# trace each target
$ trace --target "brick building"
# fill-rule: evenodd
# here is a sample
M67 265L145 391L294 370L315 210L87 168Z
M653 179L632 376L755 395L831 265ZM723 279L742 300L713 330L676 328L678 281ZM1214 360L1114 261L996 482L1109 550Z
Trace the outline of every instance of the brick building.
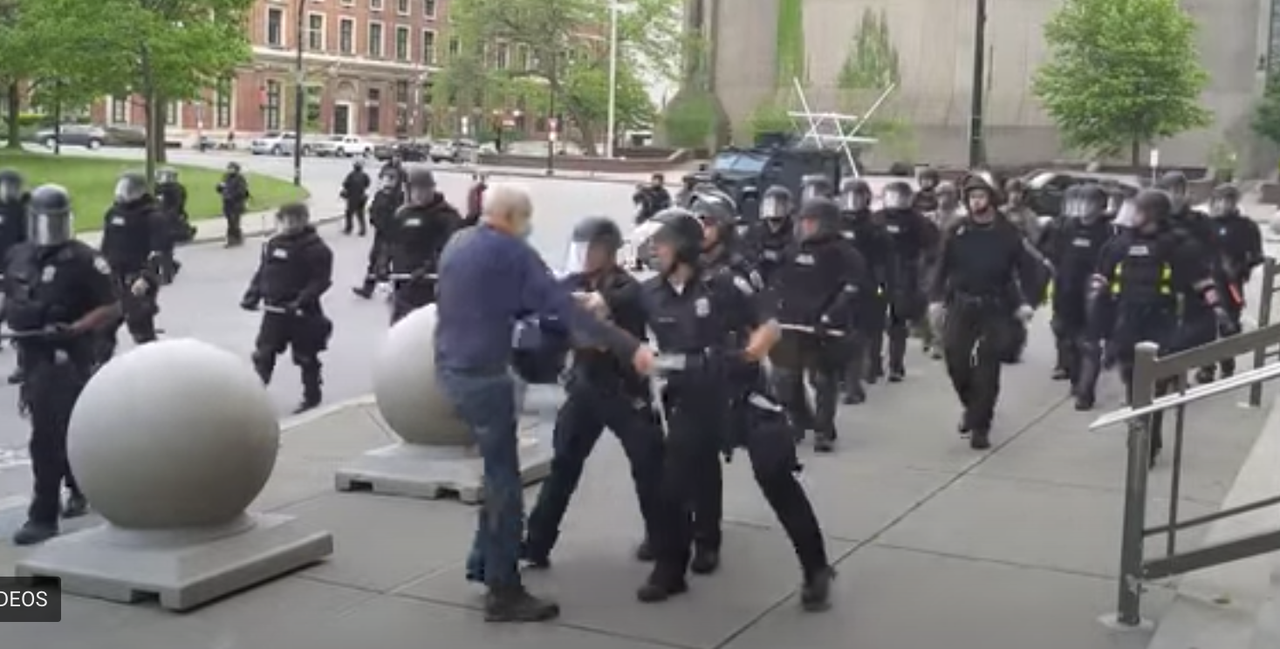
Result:
M298 43L297 10L303 9L304 78L307 89L306 130L319 133L352 134L374 137L418 136L429 131L429 98L422 95L446 50L447 0L258 0L248 21L254 60L218 87L209 90L200 102L171 102L168 112L169 140L193 138L200 133L220 140L233 131L240 142L265 131L292 129L295 92L295 62ZM134 98L108 97L92 108L93 121L109 125L145 125L142 103Z

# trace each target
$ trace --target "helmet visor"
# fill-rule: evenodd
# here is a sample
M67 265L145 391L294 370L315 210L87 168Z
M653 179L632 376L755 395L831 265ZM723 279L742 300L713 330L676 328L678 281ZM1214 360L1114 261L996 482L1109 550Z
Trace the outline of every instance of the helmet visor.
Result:
M572 241L567 249L564 262L562 266L562 271L567 274L583 273L587 271L590 246L590 242L580 241Z
M802 194L802 200L810 200L825 195L824 187L819 183L809 183L803 187Z
M1126 199L1121 204L1118 209L1114 220L1114 224L1119 227L1128 228L1134 228L1141 225L1139 216L1134 201L1130 199Z
M1222 217L1234 213L1236 209L1236 202L1232 199L1220 197L1212 200L1210 204L1210 215L1214 217Z
M659 270L659 264L654 252L653 243L655 236L663 227L663 223L648 221L635 229L632 233L630 239L634 265L646 267L655 270Z
M409 187L406 197L406 202L411 205L424 206L430 204L437 194L435 185L415 185Z
M22 190L21 183L15 179L0 179L0 202L10 202L18 199L21 195Z
M392 175L380 175L378 182L378 191L391 191L397 186L396 178Z
M840 198L840 206L842 210L850 212L862 211L868 209L870 202L870 197L863 192L859 191L845 191Z
M299 214L279 214L276 218L277 231L283 234L293 234L302 231L308 225L308 221L307 217Z
M901 210L910 207L910 197L909 193L895 189L885 189L883 196L883 208L889 210Z
M116 201L122 203L130 203L141 199L146 193L146 187L144 183L137 182L137 180L129 178L123 178L118 181L114 191L114 196Z
M760 217L767 219L781 219L788 216L788 207L785 201L776 196L766 196L762 201L760 211Z
M51 246L61 244L73 239L73 217L71 213L57 213L49 214L33 213L28 220L28 238L39 246Z

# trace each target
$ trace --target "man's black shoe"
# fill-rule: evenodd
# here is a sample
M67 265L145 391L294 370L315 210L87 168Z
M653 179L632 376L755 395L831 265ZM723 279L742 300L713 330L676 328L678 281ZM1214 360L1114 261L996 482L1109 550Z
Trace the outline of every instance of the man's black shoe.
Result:
M12 539L13 544L17 546L27 546L39 544L57 536L59 532L57 524L46 524L27 521L14 535Z
M806 578L801 591L801 604L805 611L816 612L827 610L830 606L830 588L836 572L831 568L827 567Z
M653 603L665 601L673 596L687 592L688 588L687 582L683 579L662 579L652 575L648 581L637 590L637 599L642 602Z
M640 543L635 552L635 557L638 561L647 563L655 561L655 555L648 539L646 539Z
M714 573L719 568L720 560L718 549L702 548L695 548L694 556L690 565L690 569L693 573L701 575L706 575Z
M7 380L9 385L21 385L25 380L25 374L20 368L14 370L14 372L10 374Z
M970 447L974 450L985 450L990 448L991 444L989 440L989 431L983 430L975 430L971 432L970 441Z
M487 595L485 606L485 620L491 622L538 622L550 620L558 617L560 610L559 605L553 601L536 597L527 592L522 585L504 587L492 587Z
M61 515L65 519L70 519L83 516L88 513L89 505L86 497L82 494L76 493L72 493L67 499L63 507Z
M365 299L371 299L374 289L371 287L354 287L350 290L352 290L353 294Z

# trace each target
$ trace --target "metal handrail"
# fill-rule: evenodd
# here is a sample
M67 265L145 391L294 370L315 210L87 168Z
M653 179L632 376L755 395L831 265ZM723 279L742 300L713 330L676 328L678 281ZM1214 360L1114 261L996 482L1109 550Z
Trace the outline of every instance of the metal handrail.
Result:
M1146 582L1280 550L1280 528L1179 553L1177 545L1178 532L1280 503L1280 495L1188 520L1178 520L1186 407L1203 399L1248 387L1250 406L1261 406L1262 383L1280 378L1280 364L1266 364L1275 354L1267 350L1280 349L1280 324L1271 324L1271 302L1277 291L1276 278L1280 268L1275 259L1267 258L1263 266L1262 286L1257 329L1161 358L1158 344L1144 341L1136 346L1129 388L1129 406L1097 418L1090 426L1090 431L1127 423L1127 463L1117 608L1114 622L1129 627L1141 625L1141 596ZM1172 469L1167 523L1148 528L1146 520L1153 437L1160 435L1165 411L1175 411ZM1253 357L1253 369L1207 385L1188 387L1185 380L1188 372L1248 353ZM1144 556L1146 538L1159 535L1166 538L1166 555L1152 560Z

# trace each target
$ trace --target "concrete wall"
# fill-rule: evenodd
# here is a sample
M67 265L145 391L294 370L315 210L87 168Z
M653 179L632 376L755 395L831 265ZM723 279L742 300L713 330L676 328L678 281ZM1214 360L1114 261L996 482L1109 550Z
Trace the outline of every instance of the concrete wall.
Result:
M975 0L805 0L805 25L809 64L809 97L814 110L839 110L835 81L865 9L884 10L900 61L901 87L884 110L903 117L915 125L917 159L937 163L962 163L966 161ZM1013 163L1065 158L1055 129L1030 91L1031 77L1046 54L1041 28L1058 4L1057 0L989 0L988 44L987 151L992 162ZM1213 127L1160 143L1162 162L1203 165L1213 145L1228 138L1241 149L1254 139L1247 127L1260 80L1257 68L1259 54L1265 51L1266 29L1259 26L1270 21L1268 0L1184 0L1184 5L1200 22L1199 40L1204 64L1212 76L1203 101L1216 114ZM722 9L717 19L716 90L735 125L740 123L773 88L777 0L730 0L732 11Z

